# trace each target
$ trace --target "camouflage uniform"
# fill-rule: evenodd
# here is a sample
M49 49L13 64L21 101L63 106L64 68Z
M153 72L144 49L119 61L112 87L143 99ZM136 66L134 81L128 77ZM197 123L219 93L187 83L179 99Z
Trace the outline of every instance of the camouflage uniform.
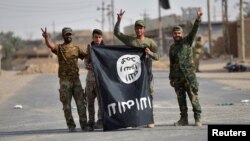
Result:
M199 38L201 37L197 38L195 45L193 49L194 65L195 63L196 72L197 72L201 71L199 69L199 62L201 57L202 51L203 46L200 39Z
M102 123L102 114L101 109L102 111L102 106L99 93L98 92L97 86L94 73L92 63L91 65L90 52L90 44L87 49L88 55L89 56L85 59L85 63L87 67L88 71L86 79L86 92L87 98L89 119L88 123L91 128L94 126L95 120L95 100L97 97L98 107L98 116L97 114L98 119L97 122L100 127Z
M85 129L87 124L86 109L86 100L85 95L80 82L79 75L78 58L82 59L87 55L77 46L69 47L63 44L58 44L54 50L51 51L56 54L58 56L58 60L59 66L58 75L60 79L60 90L59 88L60 96L60 101L61 101L63 105L64 115L65 116L67 125L69 129L73 129L77 126L76 125L73 118L71 110L71 102L72 96L74 99L76 104L79 117L79 119L80 125L82 129Z
M200 120L201 108L198 98L198 84L195 73L195 66L194 66L192 50L191 46L197 32L199 25L200 21L196 20L192 29L190 33L179 42L175 42L170 48L170 52L169 56L170 60L170 72L169 77L171 84L175 89L180 110L181 119L178 121L185 121L183 125L187 125L188 123L187 119L188 115L187 113L188 109L186 99L186 93L187 93L192 105L194 114L194 118L197 120Z

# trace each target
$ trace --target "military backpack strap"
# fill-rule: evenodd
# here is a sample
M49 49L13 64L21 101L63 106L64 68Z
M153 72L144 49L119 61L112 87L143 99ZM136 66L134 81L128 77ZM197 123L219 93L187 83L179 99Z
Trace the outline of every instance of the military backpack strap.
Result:
M60 43L58 47L58 52L60 52L62 56L65 61L66 63L67 61L67 60L62 50L62 45Z

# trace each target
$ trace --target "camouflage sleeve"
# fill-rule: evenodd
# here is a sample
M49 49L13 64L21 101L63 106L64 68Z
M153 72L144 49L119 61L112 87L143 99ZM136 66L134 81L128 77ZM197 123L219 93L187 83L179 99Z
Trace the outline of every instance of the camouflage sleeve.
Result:
M79 54L78 58L82 59L83 60L87 55L86 51L85 53L82 48L78 47Z
M128 45L128 44L130 40L130 36L124 34L120 32L120 22L117 21L114 28L114 35L121 41L126 45Z
M173 62L171 54L171 48L173 47L170 47L169 56L170 65L169 78L170 80L174 78L172 76L173 66Z
M87 46L86 53L87 51L87 55L84 60L86 70L87 69L88 70L92 70L93 66L92 68L91 59L90 49L91 45L90 44Z
M151 51L154 53L150 56L155 60L159 60L160 57L157 45L152 39L151 46Z
M90 57L91 59L90 52L90 45L88 45L86 50L87 56L85 58L85 63L88 64L90 63Z
M197 32L201 21L196 19L192 28L192 29L186 37L186 39L185 39L188 43L190 46L191 47Z

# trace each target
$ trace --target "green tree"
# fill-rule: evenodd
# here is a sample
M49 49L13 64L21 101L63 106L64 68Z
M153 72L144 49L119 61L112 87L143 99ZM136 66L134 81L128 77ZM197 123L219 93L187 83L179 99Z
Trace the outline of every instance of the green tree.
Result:
M19 49L24 48L26 46L24 41L19 37L15 37L13 32L9 32L5 33L1 32L0 35L0 44L2 44L3 48L3 57L7 59L11 59L15 51Z
M2 66L3 69L9 69L11 68L11 64L10 63L13 57L14 52L19 49L23 48L27 45L25 45L25 41L23 40L19 37L15 37L13 32L9 32L5 33L1 32L0 35L0 43L2 46L3 47L2 50L3 61Z

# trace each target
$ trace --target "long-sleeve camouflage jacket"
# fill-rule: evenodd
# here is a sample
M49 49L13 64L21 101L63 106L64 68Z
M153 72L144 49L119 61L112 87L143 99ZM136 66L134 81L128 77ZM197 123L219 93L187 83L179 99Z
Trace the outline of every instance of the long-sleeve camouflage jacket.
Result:
M197 90L198 90L198 84L195 73L195 68L193 58L192 48L191 47L198 29L199 27L200 21L198 20L196 20L191 31L190 31L188 35L183 38L180 42L176 42L172 45L171 45L169 54L170 62L170 70L169 79L172 80L176 80L185 79L188 84L192 84L190 85Z

